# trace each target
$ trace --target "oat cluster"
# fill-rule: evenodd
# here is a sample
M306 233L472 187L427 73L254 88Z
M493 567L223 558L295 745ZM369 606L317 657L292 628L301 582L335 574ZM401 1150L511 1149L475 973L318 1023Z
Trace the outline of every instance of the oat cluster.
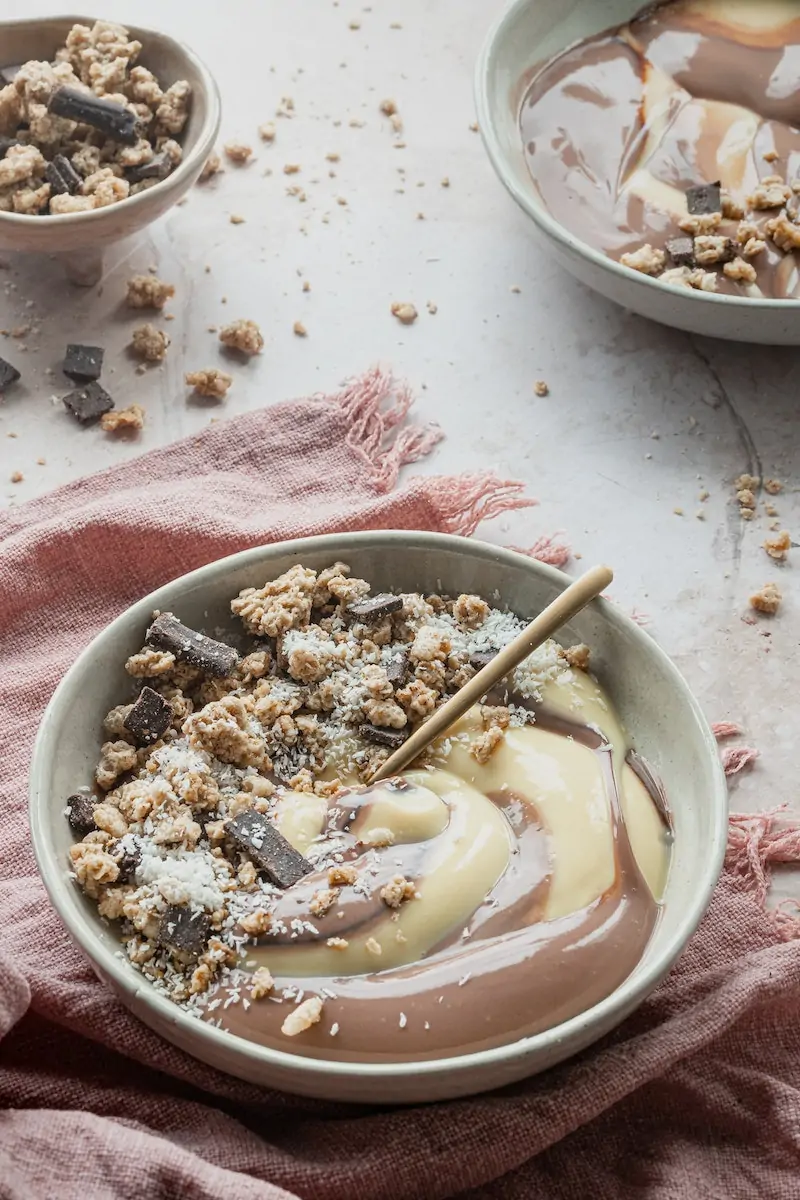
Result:
M182 149L176 138L183 130L189 112L191 85L180 79L164 90L152 72L137 62L143 46L122 26L100 19L91 27L76 23L52 62L32 60L21 66L10 83L0 89L0 135L11 142L0 161L0 211L30 214L55 214L88 211L116 203L158 183L182 161ZM50 112L48 105L54 93L62 87L117 103L136 116L138 138L133 146L115 140L88 124ZM52 164L60 155L77 175L68 174L70 188L62 186ZM158 162L159 170L149 174L147 165Z

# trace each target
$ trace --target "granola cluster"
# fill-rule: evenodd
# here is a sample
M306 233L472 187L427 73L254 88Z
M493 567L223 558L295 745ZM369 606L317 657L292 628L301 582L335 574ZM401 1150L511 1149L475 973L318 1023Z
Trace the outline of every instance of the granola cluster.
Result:
M137 62L143 46L123 26L99 19L92 27L75 24L52 62L28 60L0 91L0 131L5 151L0 161L0 211L28 214L60 214L94 210L123 200L158 183L182 161L182 149L176 138L182 131L188 117L191 87L182 79L163 90L155 74ZM134 133L125 141L108 135L101 118L100 126L90 123L91 113L80 109L80 98L108 101L135 117ZM78 106L70 116L53 97L62 89L77 96Z
M334 835L335 818L361 802L355 792L337 808L348 787L368 782L396 746L521 630L522 622L473 595L377 594L343 562L316 572L298 564L261 586L243 589L230 605L243 630L236 647L192 631L171 614L155 614L143 647L125 662L133 693L107 713L94 790L70 796L65 813L80 839L69 850L75 879L106 919L120 922L124 947L132 965L175 1001L195 1010L210 987L243 961L255 940L287 933L279 908L284 889L311 872L320 873L306 904L301 930L333 913L343 887L360 887L360 858L348 859ZM506 701L481 707L482 728L472 753L485 763L511 727L534 719L529 702L540 698L542 685L570 671L563 650L550 641L516 671ZM299 854L275 829L283 805L305 798L328 812L328 832ZM414 880L390 871L376 893L387 910L395 912L418 897ZM391 830L372 827L357 844L361 853L394 844ZM319 1014L298 1002L283 1033L291 1037ZM267 997L274 987L268 970L248 975L251 1000ZM329 929L324 944L345 952L349 942ZM588 662L588 650L578 646L572 657L577 666ZM436 746L431 762L449 754L448 741Z
M668 239L663 249L648 243L620 256L620 263L632 270L657 278L664 283L684 288L714 292L718 290L721 276L730 281L744 286L746 294L758 295L758 265L770 262L769 247L784 255L800 249L800 177L787 182L779 175L765 176L742 203L715 185L719 206L716 211L689 213L678 221L678 228L685 235Z

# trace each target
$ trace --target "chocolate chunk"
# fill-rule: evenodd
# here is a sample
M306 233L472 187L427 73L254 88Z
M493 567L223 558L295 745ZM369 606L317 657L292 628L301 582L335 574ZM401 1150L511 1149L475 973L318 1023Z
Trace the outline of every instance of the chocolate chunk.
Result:
M162 917L158 933L158 941L169 950L195 956L202 952L210 931L210 917L204 913L198 913L186 906L170 905Z
M405 648L394 650L385 669L388 681L395 687L403 682L407 674L409 659L409 651Z
M85 792L70 795L66 802L66 815L71 828L77 833L83 835L95 829L94 810L99 802L93 794Z
M694 251L693 238L688 237L675 237L667 240L665 244L666 251L669 255L672 262L675 266L694 266Z
M136 143L139 133L139 120L136 114L123 105L71 87L62 86L52 93L48 102L48 111L55 115L74 120L79 123L87 124L99 130L112 140L131 145Z
M117 884L131 882L134 878L136 870L142 859L142 849L138 842L133 842L132 835L126 835L125 839L120 839L114 849L113 854L116 860L119 872ZM123 847L123 840L126 844Z
M74 194L82 183L82 178L75 169L69 159L62 155L55 155L52 161L47 163L45 170L45 176L51 186L52 194Z
M19 380L20 376L20 372L11 364L0 357L0 394L9 386Z
M156 154L149 162L139 164L128 169L125 174L126 179L132 184L149 178L164 179L171 173L174 164L172 158L166 153Z
M375 744L396 749L404 743L408 735L405 731L387 728L365 723L360 726L359 731L364 739Z
M350 604L346 609L347 615L365 621L375 621L385 616L398 611L403 607L402 597L389 594L379 594L373 597L366 597Z
M688 212L693 215L706 214L721 212L721 180L713 183L697 185L686 190Z
M138 743L142 745L157 741L170 726L173 716L173 710L170 704L157 692L148 686L144 686L133 706L122 722L124 727L132 733Z
M79 423L83 425L88 425L97 421L105 413L114 408L114 401L101 385L96 382L92 382L83 387L69 393L63 398L65 405Z
M185 662L209 675L223 677L230 675L238 660L238 654L234 648L192 630L184 625L172 613L162 613L150 626L145 636L147 644L159 649L173 653L179 661Z
M77 344L68 344L62 369L64 373L78 383L87 383L98 379L102 370L104 355L104 349L100 347Z
M472 653L469 660L470 664L476 671L479 671L495 658L498 652L497 650L490 650L488 651L477 651Z
M288 888L313 871L313 867L287 840L266 816L252 809L243 811L225 824L225 831L239 848L247 853L259 869L263 870L271 882L279 888Z

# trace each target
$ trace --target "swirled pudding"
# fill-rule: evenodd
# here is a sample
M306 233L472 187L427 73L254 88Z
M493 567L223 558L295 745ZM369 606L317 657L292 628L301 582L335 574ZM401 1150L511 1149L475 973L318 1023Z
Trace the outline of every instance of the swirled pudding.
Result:
M797 102L797 64L800 59L800 3L796 0L674 0L649 6L627 24L572 45L536 72L521 107L520 124L529 170L545 206L570 232L629 267L676 286L751 297L798 298L800 290L796 251L800 246L800 109Z
M561 1023L611 994L639 964L655 926L668 869L670 844L666 802L652 773L632 752L609 699L588 671L589 650L547 642L402 777L378 784L368 781L393 748L521 629L524 622L474 596L376 595L341 562L319 573L298 567L231 602L248 639L219 641L189 629L170 613L155 614L142 650L125 664L136 682L134 695L109 712L94 786L68 798L65 815L81 838L69 851L77 882L108 920L116 920L131 965L193 1015L249 1040L304 1055L354 1061L398 1061L451 1056L510 1042Z

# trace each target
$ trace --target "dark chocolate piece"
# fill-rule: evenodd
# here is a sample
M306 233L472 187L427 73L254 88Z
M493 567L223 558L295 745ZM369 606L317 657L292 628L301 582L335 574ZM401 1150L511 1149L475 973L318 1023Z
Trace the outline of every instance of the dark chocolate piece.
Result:
M56 115L89 125L99 130L112 140L131 145L135 144L139 135L139 121L137 115L126 107L117 103L74 88L62 86L52 93L48 102L48 111Z
M62 369L65 374L76 382L81 383L86 383L99 379L102 370L105 349L101 347L77 344L68 344Z
M716 261L718 263L723 263L732 261L736 256L736 247L734 241L730 238L726 238L720 254Z
M667 252L672 262L676 266L694 266L694 251L693 238L686 236L680 236L666 240L665 247Z
M131 183L139 182L145 179L152 178L163 180L170 174L173 168L173 160L167 153L156 154L149 162L139 164L128 169L125 175L126 179Z
M713 183L697 185L687 189L686 194L688 212L693 215L706 214L721 212L722 205L721 200L721 180Z
M234 648L192 630L184 625L172 613L162 613L153 622L144 636L147 644L159 649L173 653L179 661L185 662L209 675L223 677L230 675L238 660L238 654Z
M19 380L20 376L20 372L11 364L0 357L0 394L9 386Z
M138 743L142 745L157 741L170 726L173 716L173 710L170 704L157 692L148 686L144 686L133 706L124 719L122 724L135 738Z
M378 745L397 749L404 743L408 735L405 731L382 727L366 723L360 726L359 731L363 739Z
M142 859L142 850L139 843L124 849L118 841L113 853L116 860L119 872L117 884L131 882L134 878L136 870ZM131 841L131 835L126 835L127 841Z
M170 950L195 956L202 952L210 931L210 917L204 913L198 913L186 906L170 905L162 917L158 933L158 942Z
M476 651L470 654L469 664L478 672L496 657L498 650L490 650L488 651Z
M367 621L376 621L385 616L398 611L403 607L402 597L389 594L379 594L372 597L366 597L352 603L345 609L348 616Z
M88 425L97 421L105 413L114 408L114 401L101 385L95 381L67 394L64 398L64 404L80 424Z
M92 793L80 792L69 796L66 802L66 815L71 828L77 833L83 835L95 829L94 810L99 802Z
M65 155L57 154L47 165L45 169L45 176L51 185L51 189L54 194L75 194L82 182L82 178Z
M225 831L239 848L247 853L258 868L264 871L270 881L279 888L288 888L313 871L314 867L295 849L266 816L252 809L242 811L225 824Z
M407 674L409 658L409 651L404 648L394 650L386 668L386 673L388 681L395 687L403 682Z

